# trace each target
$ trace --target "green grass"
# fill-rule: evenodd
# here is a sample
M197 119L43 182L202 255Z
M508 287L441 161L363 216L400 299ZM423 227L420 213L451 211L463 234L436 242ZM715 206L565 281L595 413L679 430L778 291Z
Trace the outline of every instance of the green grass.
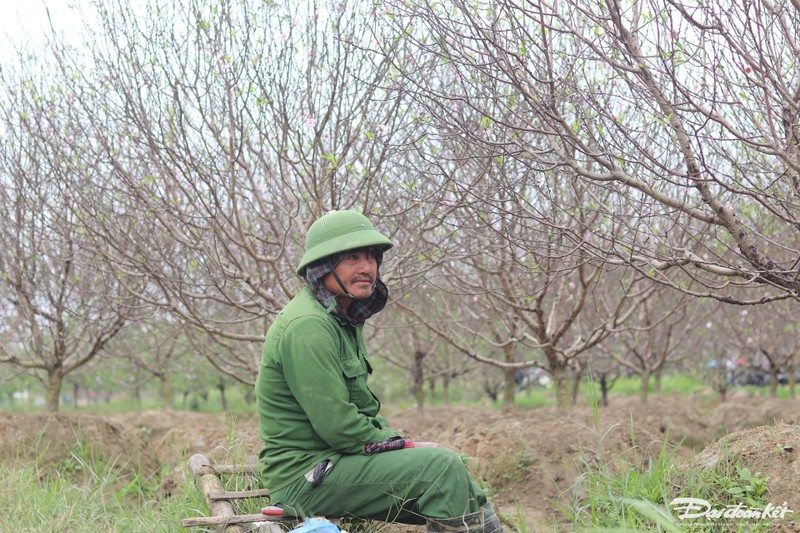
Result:
M769 394L769 388L749 385L740 388L752 395L762 397L767 397ZM788 385L779 385L777 389L777 398L786 400L791 399L790 392ZM796 389L796 394L800 396L800 385L798 385Z
M181 523L182 519L209 515L203 496L194 485L193 476L187 471L185 459L180 461L181 471L165 470L153 473L140 471L138 467L122 458L111 457L83 442L80 433L75 433L75 444L61 456L47 455L39 446L46 447L46 442L35 443L33 453L26 453L17 459L0 465L0 531L30 532L61 531L73 533L106 532L208 532L216 530L204 528L183 529ZM248 490L261 486L257 476L228 476L223 482L227 490ZM229 433L229 458L230 462L245 461L245 455L235 437L235 421L231 418ZM261 498L236 502L236 511L243 514L258 513L268 500ZM168 493L164 488L167 478L172 482Z
M712 509L723 509L740 504L762 510L767 504L766 480L760 472L752 473L732 456L708 469L688 468L680 465L674 454L665 444L656 458L648 458L634 452L598 462L595 455L584 457L580 466L582 473L574 492L581 495L570 504L562 506L562 511L571 520L573 530L580 531L768 531L770 520L757 521L719 519L711 526L712 519L699 518L679 520L680 511L671 508L669 504L676 497L689 497L703 499L710 503Z
M99 400L89 404L77 406L64 402L60 404L60 411L66 413L75 412L99 414L142 411L147 410L162 410L163 402L156 393L149 392L139 401L126 394L114 395L108 402ZM209 391L206 398L196 394L189 395L184 403L182 394L176 394L172 403L172 409L211 413L218 413L223 411L220 393L215 389ZM244 393L245 389L243 385L226 390L227 412L238 413L254 413L256 409L255 403L247 403ZM44 406L18 401L12 404L0 400L0 411L19 412L44 412Z
M184 530L180 526L181 519L205 514L205 504L198 490L186 490L170 497L164 497L159 492L159 477L142 477L113 463L87 464L78 454L59 465L30 464L26 465L4 464L0 466L0 531L67 531L76 533L89 532L175 532Z
M707 382L690 374L670 374L662 377L660 394L655 388L655 380L651 377L648 390L650 395L669 395L673 394L692 395L710 390ZM539 388L535 387L515 394L515 406L525 408L534 408L557 405L554 387ZM616 396L634 397L639 395L641 379L637 376L618 378L610 391L611 403ZM589 379L583 379L579 388L579 406L585 407L593 405L590 399L593 396L599 398L600 392L599 384ZM412 409L415 405L413 398L408 395L399 395L396 390L394 395L382 396L383 404L394 410ZM461 406L480 405L491 405L499 410L503 405L502 399L491 403L486 396L464 397L451 394L452 404ZM737 390L744 390L752 394L764 396L768 395L768 388L747 386L730 389L729 394ZM444 406L440 391L432 395L426 395L425 407ZM783 385L778 388L778 398L789 398L788 386Z
M689 375L667 375L662 378L661 387L661 394L666 395L676 393L687 395L698 393L709 388L705 382ZM532 388L516 395L516 405L521 407L532 408L544 406L556 405L555 392L551 386L550 388ZM622 377L617 380L610 391L611 402L614 396L639 396L641 379L635 377ZM579 406L592 406L591 397L600 398L600 388L598 383L592 380L584 379L579 388ZM654 385L654 381L651 377L649 390L649 394L657 394ZM502 404L498 402L498 406Z
M579 455L578 468L581 473L573 488L574 499L567 503L560 503L559 507L571 522L571 530L600 532L623 531L652 531L676 533L684 531L709 531L754 532L770 530L770 520L749 520L717 518L680 518L681 511L670 507L674 498L695 498L708 501L711 509L724 511L729 506L743 505L747 508L762 509L767 505L767 479L759 472L754 473L741 464L737 455L731 451L709 468L689 468L676 455L678 448L670 446L666 437L655 457L645 453L637 444L633 418L630 423L630 439L632 446L624 452L608 458L604 452L604 435L600 432L596 389L590 377L587 381L589 386L587 398L594 412L596 443L593 450L585 450ZM694 385L688 381L683 384Z
M154 391L148 391L139 402L128 395L122 394L112 397L109 402L98 401L86 406L77 407L62 402L61 412L82 412L99 414L161 409L164 404ZM414 408L416 404L405 383L395 382L390 387L385 383L377 382L373 388L381 399L384 405L395 412ZM663 376L660 394L669 395L675 393L689 395L709 390L708 383L689 374L672 374ZM173 409L203 412L222 412L222 404L219 391L213 388L205 398L194 393L183 400L182 394L177 393L173 402ZM501 399L494 403L481 391L454 383L449 393L451 405L468 406L484 406L491 405L499 409L503 404ZM516 394L516 407L533 408L556 405L554 388L532 388ZM255 403L248 403L245 398L246 386L236 385L226 390L227 412L238 413L254 413L256 409ZM618 378L610 392L613 401L614 396L638 396L640 388L640 379L636 376ZM592 393L599 397L599 384L584 378L579 388L579 406L590 406L589 397ZM0 397L0 411L42 412L45 408L18 401L12 404ZM433 394L426 393L425 407L434 407L446 405L439 387ZM746 386L729 389L729 394L741 389L755 396L766 396L770 393L767 387ZM790 399L789 386L780 385L777 392L779 399ZM650 394L657 394L652 376L649 388Z

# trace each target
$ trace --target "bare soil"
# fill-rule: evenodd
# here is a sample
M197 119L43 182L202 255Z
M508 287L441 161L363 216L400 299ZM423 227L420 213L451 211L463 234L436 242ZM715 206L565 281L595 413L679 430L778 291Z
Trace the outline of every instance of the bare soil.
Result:
M513 522L524 519L529 531L537 531L566 520L555 504L577 502L585 495L581 483L582 465L606 459L618 468L628 468L659 454L664 443L682 459L684 468L704 468L732 458L767 477L768 501L778 505L786 502L791 509L800 509L800 461L795 460L800 452L800 402L734 394L723 404L714 396L654 396L645 404L637 398L612 397L611 406L597 410L578 408L563 413L552 407L498 412L488 408L460 407L428 408L421 414L414 410L388 415L393 426L415 439L437 441L464 454L474 475L489 485L490 494L501 515ZM189 482L183 466L190 455L201 452L220 462L252 461L260 448L256 418L251 415L237 417L187 412L150 411L101 417L81 414L5 414L0 420L0 461L31 461L58 466L77 454L95 454L128 468L161 476L163 498L185 488ZM800 531L798 524L786 519L775 531Z

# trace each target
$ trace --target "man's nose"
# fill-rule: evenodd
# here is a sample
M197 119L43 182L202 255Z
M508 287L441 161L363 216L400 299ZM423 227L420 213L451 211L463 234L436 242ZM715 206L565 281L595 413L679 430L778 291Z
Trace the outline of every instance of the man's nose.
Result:
M377 261L373 258L365 255L358 261L358 271L361 273L374 273L377 268Z

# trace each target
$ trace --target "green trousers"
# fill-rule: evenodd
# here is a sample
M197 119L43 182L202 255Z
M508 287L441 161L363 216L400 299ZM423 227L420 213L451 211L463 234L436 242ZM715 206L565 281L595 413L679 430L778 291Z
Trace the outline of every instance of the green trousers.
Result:
M304 477L271 494L271 504L283 507L285 515L304 516L356 517L411 524L424 524L426 518L453 518L478 511L486 502L486 495L470 475L460 457L454 452L441 448L412 448L368 455L340 455L333 459L335 464L318 487L313 487Z

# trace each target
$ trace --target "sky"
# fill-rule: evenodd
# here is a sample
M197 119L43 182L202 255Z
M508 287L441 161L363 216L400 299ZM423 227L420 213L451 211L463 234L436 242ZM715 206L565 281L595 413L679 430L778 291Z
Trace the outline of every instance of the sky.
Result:
M0 40L4 50L13 45L22 45L28 42L41 45L46 42L45 33L49 33L49 25L46 11L49 10L54 27L66 37L79 36L78 30L81 26L80 19L74 9L69 7L77 3L88 5L85 0L0 0Z

